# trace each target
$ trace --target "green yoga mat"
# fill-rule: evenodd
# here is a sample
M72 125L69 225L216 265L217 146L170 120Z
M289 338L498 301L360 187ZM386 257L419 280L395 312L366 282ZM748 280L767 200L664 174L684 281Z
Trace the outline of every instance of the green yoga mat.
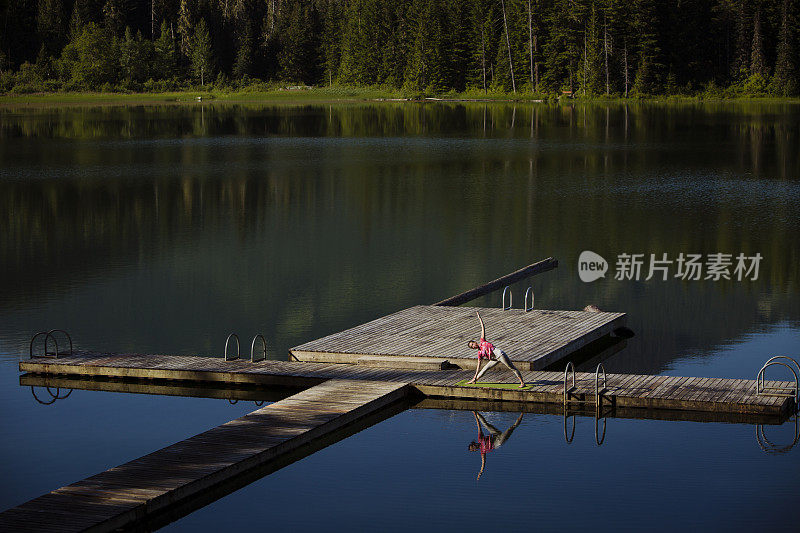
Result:
M534 386L531 384L526 384L524 388L520 388L518 383L493 383L479 382L474 384L466 383L470 380L465 379L460 381L455 384L456 386L467 387L492 388L495 389L524 390L528 390Z

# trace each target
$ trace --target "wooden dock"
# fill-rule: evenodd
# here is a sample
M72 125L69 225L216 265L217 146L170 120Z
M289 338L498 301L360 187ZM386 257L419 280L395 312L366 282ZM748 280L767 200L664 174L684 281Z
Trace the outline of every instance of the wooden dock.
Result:
M248 471L283 459L361 419L402 400L410 389L401 383L366 381L355 382L331 380L193 437L65 487L60 488L0 514L0 531L110 531L154 520L159 514L193 499Z
M407 384L423 395L433 397L564 404L564 372L523 371L523 376L529 385L523 390L513 387L514 377L500 365L485 375L481 386L467 386L464 382L472 377L473 372L459 369L437 370L385 368L343 364L273 361L269 360L252 363L244 360L227 361L210 357L76 352L71 357L37 357L19 362L20 371L55 376L88 376L158 380L175 380L231 386L243 385L308 387L330 380L378 381ZM758 414L784 416L794 410L794 398L756 395L755 380L621 374L608 374L606 384L601 392L603 404L631 408ZM576 387L568 386L567 397L570 403L593 402L595 393L595 374L576 373ZM795 383L767 381L765 386L791 388Z
M520 370L540 370L565 358L579 349L625 325L626 317L625 313L543 310L536 309L529 312L519 309L457 307L418 305L290 349L292 360L310 362L345 363L402 368L446 367L445 362L463 369L474 369L477 362L476 352L467 347L467 341L479 339L480 330L475 311L480 311L486 325L489 340L505 351Z

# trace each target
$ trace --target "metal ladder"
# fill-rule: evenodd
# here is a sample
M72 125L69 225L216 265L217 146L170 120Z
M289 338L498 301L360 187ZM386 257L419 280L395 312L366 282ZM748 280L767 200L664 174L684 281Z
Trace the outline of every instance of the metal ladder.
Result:
M584 399L585 400L569 399L569 392L576 388L576 374L574 365L571 361L567 363L564 374L564 406L571 402L580 403L590 403L592 400ZM603 395L607 388L606 372L602 363L598 363L595 374L595 393L594 402L597 407L600 407ZM567 386L568 378L571 370L572 384L569 388ZM601 391L600 384L600 377L602 371L603 386Z
M800 364L794 359L788 356L774 356L767 360L762 366L759 371L756 378L756 394L759 396L790 397L794 399L794 408L797 413L799 406L798 404L800 399L799 392L800 389L798 379L798 374L800 374ZM780 387L766 387L764 377L765 371L768 367L777 365L784 366L790 370L793 374L795 383L794 388ZM792 363L794 367L790 364L783 361L788 361Z
M235 333L230 333L226 339L224 351L224 361L238 360L240 357L240 344L238 335ZM258 361L263 361L267 359L267 344L265 338L262 334L256 334L251 343L250 362L256 362L255 355L255 349L256 343L260 338L262 346L261 350L263 355ZM236 340L236 356L229 358L228 355L229 350L228 349L231 339Z
M501 309L505 311L513 308L513 293L510 286L507 286L503 288ZM526 290L524 298L524 312L531 312L534 308L534 295L532 287L530 285ZM506 307L506 294L509 298L509 303ZM530 305L528 305L528 300L530 296Z
M61 333L66 337L69 342L70 350L68 355L73 356L73 343L70 334L61 329L52 329L48 331L40 331L32 336L29 346L29 357L33 359L33 348L35 340L40 336L44 335L44 354L38 357L50 357L57 358L61 355L58 344L56 333ZM55 352L48 352L49 339L52 339L55 347Z

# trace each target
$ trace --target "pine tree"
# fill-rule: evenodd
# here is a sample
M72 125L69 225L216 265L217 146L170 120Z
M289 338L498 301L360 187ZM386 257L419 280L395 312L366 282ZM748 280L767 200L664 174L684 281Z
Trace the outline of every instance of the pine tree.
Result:
M404 86L407 90L416 91L432 90L436 91L444 88L444 76L446 53L443 49L442 44L443 25L441 19L436 15L440 6L439 2L429 2L420 0L414 3L412 10L413 24L411 34L413 39L408 62L404 78Z
M38 0L37 23L37 27L40 38L46 49L49 54L55 54L59 52L64 45L65 29L64 18L65 20L64 6L62 0Z
M279 60L282 76L286 80L303 82L309 84L317 82L320 78L319 67L320 63L319 50L319 43L317 37L320 33L320 23L318 13L314 5L303 0L294 0L281 7L286 14L284 19L280 37L281 49Z
M323 64L324 77L329 86L333 84L334 78L337 74L339 70L341 59L341 50L343 15L341 3L335 0L328 0L324 5L324 9L322 13L322 22L321 55Z
M748 3L747 0L739 0L736 18L736 40L734 56L731 71L731 77L735 80L741 81L747 77L750 67L751 32L752 28L752 23L747 8Z
M660 61L661 50L658 44L658 22L654 0L636 0L633 4L635 14L632 28L637 46L637 67L633 87L633 91L638 94L653 94L658 92L659 88L662 65Z
M597 10L593 1L589 13L589 18L586 24L584 32L584 48L582 60L583 64L581 79L584 93L594 95L602 92L601 72L603 71L601 64L602 59L601 52L600 30L598 21Z
M769 76L764 50L763 38L761 32L761 10L759 7L754 15L753 24L753 34L751 52L750 75L760 75L765 79Z
M582 33L579 29L578 24L582 17L581 6L571 0L555 0L552 5L547 16L547 24L549 28L549 36L544 48L546 70L542 80L549 89L558 91L565 87L574 93L583 45Z
M797 94L798 86L797 73L795 59L794 44L790 24L789 0L783 0L781 15L781 26L778 38L777 53L774 76L772 82L772 93L782 96L789 96Z
M494 44L497 40L494 30L496 18L495 3L490 0L472 0L470 15L472 50L472 68L468 71L472 74L468 76L469 82L474 86L482 88L485 92L492 83L491 70L492 59L495 57Z
M107 0L103 7L103 18L105 27L112 31L112 35L118 35L122 33L125 27L129 25L128 19L130 10L127 0Z
M192 0L180 0L178 16L178 27L179 45L180 57L191 60L193 47L193 34L192 30L194 21L194 14L192 9L193 5Z
M154 45L155 65L156 76L161 79L171 79L175 74L177 54L176 53L175 43L165 19L161 24L159 36Z
M196 78L200 80L201 86L205 86L205 79L213 75L213 54L210 35L205 20L201 18L195 29L192 46L191 60L192 70Z

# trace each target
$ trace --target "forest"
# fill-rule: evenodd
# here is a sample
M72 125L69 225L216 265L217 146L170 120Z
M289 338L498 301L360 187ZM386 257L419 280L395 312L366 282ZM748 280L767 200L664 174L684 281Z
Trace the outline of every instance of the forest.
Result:
M799 95L800 2L785 0L231 0L0 0L0 92L14 94L67 91L163 92L189 89L266 90L289 86L372 87L407 95L485 94L634 97L673 95L721 97Z

